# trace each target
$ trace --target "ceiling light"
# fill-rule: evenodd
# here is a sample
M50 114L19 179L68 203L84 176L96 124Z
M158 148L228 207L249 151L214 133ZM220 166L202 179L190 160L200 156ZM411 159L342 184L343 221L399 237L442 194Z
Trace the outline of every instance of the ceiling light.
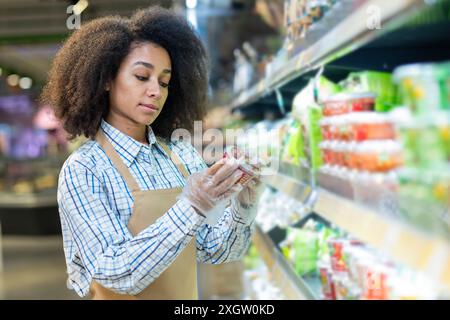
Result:
M16 74L12 74L7 77L7 83L11 86L16 86L20 83L19 82L20 77Z
M189 9L195 9L197 6L197 0L186 0L186 7Z
M198 30L198 24L196 12L195 10L189 9L191 10L187 10L187 20L191 23L194 28L194 29Z
M21 78L20 78L19 82L19 86L23 89L30 89L32 85L32 79L28 77L23 77Z
M74 14L79 15L88 7L88 1L86 0L80 0L74 5L73 10Z

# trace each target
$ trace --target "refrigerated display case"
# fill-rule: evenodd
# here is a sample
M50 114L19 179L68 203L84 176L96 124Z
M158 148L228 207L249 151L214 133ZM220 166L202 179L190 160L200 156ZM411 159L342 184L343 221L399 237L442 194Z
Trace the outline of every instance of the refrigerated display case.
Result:
M50 106L39 106L25 93L20 92L13 95L7 95L0 97L0 187L0 216L3 234L51 234L58 233L60 229L56 198L57 182L60 169L68 155L68 144L61 126L55 119Z
M261 203L264 219L259 218L254 243L286 297L294 299L322 299L326 296L315 293L312 287L283 253L280 243L287 239L287 229L300 227L302 219L313 213L379 253L394 263L409 269L403 274L379 271L385 267L375 263L374 277L392 277L396 293L357 295L362 299L408 298L429 299L449 298L450 288L450 172L449 153L450 89L448 36L450 1L427 2L412 0L391 1L375 0L338 0L328 6L312 30L308 24L304 36L297 35L289 50L289 57L267 76L240 94L230 104L231 110L242 116L258 114L256 110L271 107L284 115L274 124L266 125L268 132L278 123L282 128L281 144L272 149L281 151L272 158L277 170L261 178L269 190L279 192L272 200ZM427 295L417 295L412 287L404 288L405 279L419 279L423 275L440 288ZM336 84L334 92L321 90L323 80ZM250 142L255 149L258 138L247 136L241 140L243 147ZM288 200L281 201L277 210L276 198L286 197L296 200L288 210ZM376 17L380 28L370 28L368 22ZM347 280L337 277L342 290L347 289ZM310 109L320 110L322 115L310 113ZM310 92L311 102L304 98ZM295 1L286 1L288 8Z

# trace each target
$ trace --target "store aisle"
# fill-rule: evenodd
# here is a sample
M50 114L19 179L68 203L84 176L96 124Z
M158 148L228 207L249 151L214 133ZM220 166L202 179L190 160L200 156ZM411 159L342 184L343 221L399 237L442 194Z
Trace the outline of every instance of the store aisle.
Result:
M3 236L2 242L3 252L3 273L0 273L1 277L0 282L0 299L9 299L68 300L80 299L74 292L66 288L66 270L62 245L62 240L60 236L45 236L35 237L13 236Z

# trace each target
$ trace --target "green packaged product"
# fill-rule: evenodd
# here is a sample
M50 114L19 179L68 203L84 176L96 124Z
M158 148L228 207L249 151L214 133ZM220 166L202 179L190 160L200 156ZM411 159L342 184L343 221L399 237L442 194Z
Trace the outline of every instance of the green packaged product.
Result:
M284 256L293 263L294 268L297 273L301 275L310 275L316 273L319 247L318 244L318 235L315 231L292 228L287 229L287 238L280 244L280 248Z
M450 163L450 111L448 112L442 112L435 115L436 119L435 124L436 122L437 132L438 136L442 147L446 156L448 162Z
M328 239L332 238L341 236L341 233L340 233L336 230L326 227L325 226L321 224L318 230L319 250L318 252L319 260L322 259L329 257L330 255L328 243Z
M407 125L402 126L399 130L400 139L401 139L403 147L403 159L404 163L410 166L416 166L420 165L421 161L420 157L419 138L420 140L421 131L420 127L411 123Z
M283 161L297 165L301 164L300 163L300 159L305 158L305 156L303 153L303 139L301 130L299 122L297 120L293 119L288 132L288 136L283 156Z
M439 128L434 124L427 123L422 129L418 142L418 147L420 154L421 164L425 167L435 167L439 166L447 161L446 147L443 143L442 137L440 133Z
M403 150L404 162L406 166L414 167L435 168L445 167L450 161L450 112L442 111L438 111L432 112L428 115L422 115L412 116L405 108L396 110L395 115L397 122L399 136L403 146Z
M308 107L308 124L309 136L310 156L310 160L312 169L317 169L323 164L323 160L319 146L322 141L322 135L321 128L319 123L322 118L322 110L320 106L315 104Z
M307 86L296 95L293 102L293 115L300 123L302 143L302 148L300 160L308 167L312 169L318 169L322 164L322 160L319 145L322 140L321 130L319 123L322 117L322 110L321 106L317 104L317 101L322 101L335 94L340 91L340 87L324 77L319 77L310 81Z
M445 170L441 170L418 168L404 168L399 173L399 188L398 195L400 211L401 215L410 223L422 229L450 237L450 219L449 215L450 197L450 167Z
M376 97L375 111L382 112L390 111L398 102L397 93L397 89L392 79L392 75L390 73L373 71L365 71L361 72L351 73L345 81L344 80L345 90L352 92L372 92L376 94L377 98Z
M295 259L294 266L297 273L301 275L305 275L312 274L316 273L317 266L318 252L318 240L317 233L307 230L298 230L294 242L293 247L295 251Z
M399 91L403 104L407 105L415 114L426 115L433 111L446 110L450 110L450 63L443 63L441 64L415 64L402 66L397 68L394 73L394 80L399 86Z
M287 228L286 239L279 243L279 245L280 249L283 255L287 260L291 261L295 261L295 251L293 248L293 240L295 236L297 229L291 228Z

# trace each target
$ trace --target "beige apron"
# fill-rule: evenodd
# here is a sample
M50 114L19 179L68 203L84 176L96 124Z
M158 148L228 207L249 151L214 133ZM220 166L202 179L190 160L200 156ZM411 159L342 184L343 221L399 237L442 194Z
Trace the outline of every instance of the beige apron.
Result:
M196 250L196 242L194 237L168 268L144 290L136 296L119 294L103 287L95 281L92 282L91 289L91 294L93 299L155 299L167 300L172 299L179 300L183 299L190 300L198 299L197 292L197 273ZM132 193L134 200L132 215L129 221L128 228L134 236L152 224L169 210L176 203L176 198L180 193L182 189L178 188L151 190L140 190L139 186L101 129L97 133L96 139L105 152L124 179ZM188 173L177 155L173 152L162 142L158 141L160 145L170 157L184 177L188 178Z

